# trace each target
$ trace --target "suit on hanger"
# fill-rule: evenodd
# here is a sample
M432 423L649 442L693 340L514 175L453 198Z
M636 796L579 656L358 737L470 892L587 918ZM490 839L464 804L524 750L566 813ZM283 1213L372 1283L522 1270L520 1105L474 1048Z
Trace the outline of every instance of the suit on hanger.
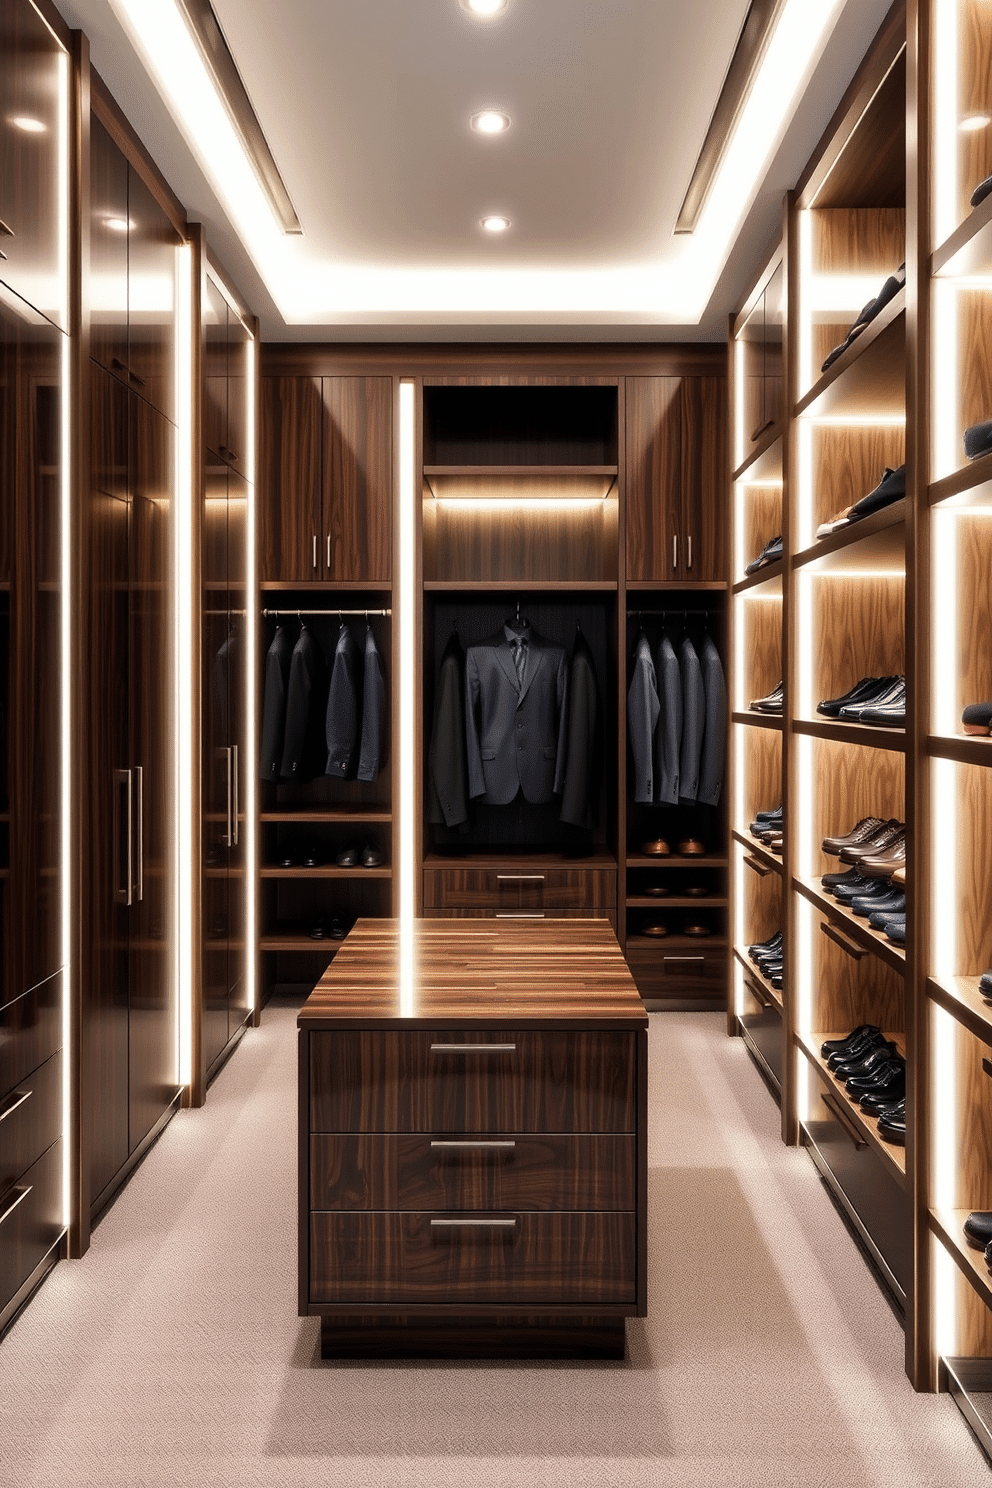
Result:
M386 707L386 689L384 669L371 626L368 625L365 642L361 744L357 778L362 781L375 781L380 771L385 759L387 722Z
M628 733L634 765L634 802L652 803L655 798L654 755L654 739L660 711L655 664L646 635L641 631L637 638L632 672L627 701Z
M457 635L454 631L448 640L441 662L436 689L433 727L428 756L428 818L433 823L453 828L467 823L469 814L468 777L465 723L465 656Z
M308 782L320 773L323 760L321 725L327 693L327 666L321 647L309 627L304 625L292 654L286 711L286 721L281 773L284 780L294 783Z
M682 732L680 755L679 802L692 804L697 800L701 753L705 718L705 695L699 658L690 636L685 634L679 645L679 665L682 687Z
M593 656L585 638L579 630L574 644L569 668L567 692L567 724L565 734L565 764L562 788L561 821L590 830L595 824L595 804L602 772L602 722Z
M668 636L663 633L656 649L655 662L660 710L654 738L654 766L655 800L660 804L676 805L679 801L681 772L680 756L683 727L683 697L681 671L677 655Z
M707 632L700 647L699 656L705 700L705 720L702 740L700 770L697 796L699 801L715 807L720 799L725 769L727 710L727 691L722 663L714 642Z
M360 744L361 713L360 706L360 679L361 653L349 627L341 625L334 656L326 708L325 735L327 754L325 774L339 778L354 778Z
M293 644L286 627L279 625L266 655L264 675L264 692L259 771L262 780L276 782L280 780L281 764L283 754L287 699Z
M487 804L509 804L520 790L529 803L540 804L561 793L564 767L563 729L567 694L567 661L565 649L541 637L528 626L520 630L527 640L522 681L518 676L506 628L466 651L466 739L471 799L483 797Z

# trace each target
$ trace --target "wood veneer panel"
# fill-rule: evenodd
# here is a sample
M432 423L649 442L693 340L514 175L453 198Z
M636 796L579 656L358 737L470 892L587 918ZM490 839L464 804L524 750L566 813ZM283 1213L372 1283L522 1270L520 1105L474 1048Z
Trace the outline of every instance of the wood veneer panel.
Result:
M682 477L682 429L683 413L681 379L673 377L656 378L632 377L626 378L626 459L627 463L626 524L626 573L629 581L657 581L673 577L673 539L681 534L680 505L680 484Z
M956 551L957 593L957 656L951 661L957 680L954 714L938 721L941 728L955 733L961 730L961 712L967 704L992 698L992 647L987 643L992 630L992 585L988 582L992 559L992 513L980 516L964 514L954 519L953 529ZM941 576L935 573L933 582L939 603Z
M633 1213L595 1214L542 1214L522 1212L514 1216L514 1227L487 1229L471 1227L436 1229L426 1214L315 1213L310 1218L310 1295L313 1302L428 1303L437 1300L534 1305L619 1303L635 1301L636 1220Z
M992 844L989 839L988 825L992 815L992 772L984 768L953 765L955 781L955 832L957 852L957 965L954 970L960 975L979 975L992 965ZM944 842L948 823L937 823Z
M61 972L0 1008L0 1100L60 1049L62 1041L62 1006L63 976Z
M749 592L739 603L738 624L744 627L744 667L737 681L737 701L739 710L749 709L751 702L766 697L782 679L782 594L768 595Z
M5 1195L9 1190L61 1134L62 1100L62 1055L56 1052L41 1066L17 1084L14 1091L4 1102L3 1143L0 1147L0 1196ZM572 1205L562 1204L553 1207L597 1208L595 1204ZM629 1203L605 1206L617 1208L634 1207Z
M743 872L743 917L738 921L739 931L738 939L741 944L748 945L767 940L784 926L783 878L774 872L761 876L745 864Z
M905 583L901 577L848 578L829 574L813 578L813 703L842 696L863 676L905 675Z
M321 386L322 408L322 450L321 457L322 519L320 548L325 578L338 581L356 580L388 582L391 574L392 530L392 378L323 378Z
M758 556L770 539L783 533L783 495L781 486L755 486L742 482L744 555L745 564ZM742 571L735 576L739 579L744 576Z
M476 869L424 871L424 908L479 909L494 912L521 912L529 910L553 913L565 910L580 911L616 907L616 871L577 870L535 870L528 864L517 869L511 862L499 870Z
M260 581L304 582L322 577L321 536L321 437L322 399L320 378L263 377L261 391L257 566ZM317 561L314 565L314 538L317 543Z
M109 227L107 223L127 221L128 171L127 160L95 117L90 124L90 271L93 281L101 287L90 312L89 351L95 361L118 377L126 377L128 300L128 234Z
M748 840L753 840L747 830L759 811L769 811L781 804L783 797L782 749L782 735L769 731L749 731L745 749L745 768L739 785L743 786L743 814L741 820L735 824Z
M729 523L726 516L726 478L729 461L727 438L727 384L725 378L685 378L682 387L682 437L681 441L682 527L680 550L681 571L688 582L724 579L728 570L728 549Z
M434 1031L312 1034L310 1062L311 1130L315 1132L425 1132L439 1134L465 1132L633 1132L636 1084L633 1037L621 1033L472 1032L438 1029ZM506 1049L432 1050L431 1045L480 1045L515 1045Z
M490 503L425 501L424 574L427 582L448 581L468 584L488 581L527 582L606 581L616 574L616 521L617 503L615 495L601 502L574 505L568 500L569 484L565 482L549 493L549 499L562 496L560 508L541 505L536 511L511 501L503 508ZM512 487L513 477L507 477L507 487Z
M814 740L812 774L814 789L812 832L813 860L809 877L838 870L838 860L823 853L819 845L824 837L844 835L864 816L905 819L905 758L896 751L880 751L827 740Z
M956 293L957 343L959 350L959 366L957 383L960 399L958 421L961 430L992 417L992 294L980 290L962 289ZM963 443L959 440L957 447L959 467L967 463Z
M815 1030L839 1030L842 1036L862 1023L872 1023L887 1030L903 1032L906 1025L906 999L905 978L873 955L866 954L857 960L820 930L821 919L814 914L812 921L813 926L812 1023Z
M607 1135L550 1135L507 1138L493 1132L480 1144L436 1146L429 1136L372 1133L326 1134L310 1138L310 1202L312 1209L425 1211L430 1210L472 1210L617 1211L635 1209L635 1137Z
M954 1150L958 1158L953 1175L942 1174L945 1194L953 1200L952 1208L986 1210L992 1209L992 1080L983 1067L983 1060L990 1058L990 1047L940 1008L933 1008L931 1015L935 1029L939 1023L943 1046L948 1049L955 1069L957 1098L953 1108L954 1125Z
M19 1186L26 1195L0 1228L0 1310L8 1303L63 1234L61 1193L62 1185L62 1144L60 1139L24 1174Z
M905 462L905 429L888 426L855 426L814 425L812 432L812 463L814 472L812 532L822 523L831 520L878 486L885 467L894 469Z
M168 418L175 420L176 350L178 305L177 282L177 249L181 240L163 207L133 165L128 170L128 378L131 388Z
M906 199L906 84L905 13L891 21L878 49L874 45L852 86L853 94L863 80L870 91L858 116L842 118L847 103L855 101L849 95L842 103L827 134L826 157L834 156L831 168L815 199L820 208L904 207ZM900 49L889 67L885 66L894 40ZM874 79L881 66L887 68L876 85Z
M878 281L858 305L853 303L841 310L813 312L812 341L814 376L829 352L844 339L863 306L905 259L905 209L896 207L818 208L809 214L812 243L812 271L814 275L855 275Z
M987 7L979 0L962 0L959 9L958 27L959 47L957 62L960 118L987 113L992 109L992 34ZM958 221L963 221L971 211L969 199L976 186L992 173L992 142L988 128L958 133Z

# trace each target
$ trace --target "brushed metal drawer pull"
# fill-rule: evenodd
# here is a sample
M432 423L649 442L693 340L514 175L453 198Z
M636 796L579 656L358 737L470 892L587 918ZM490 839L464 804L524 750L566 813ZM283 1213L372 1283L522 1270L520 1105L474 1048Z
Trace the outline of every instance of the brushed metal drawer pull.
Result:
M33 1092L31 1089L26 1091L14 1091L9 1098L9 1103L2 1109L0 1109L0 1122L4 1121L11 1115L26 1101L32 1096Z
M30 1194L33 1190L33 1186L30 1185L25 1188L20 1190L15 1190L14 1197L0 1216L0 1226L13 1214L16 1209Z
M689 963L696 964L703 963L706 958L702 955L667 955L663 957L663 964L674 963Z
M745 854L743 857L743 863L760 877L766 877L771 871L770 867L763 864L752 856Z
M431 1043L430 1052L460 1053L469 1052L511 1052L516 1050L516 1043Z
M431 1140L430 1144L431 1148L450 1149L514 1149L516 1144L514 1140L445 1140Z
M505 874L497 873L496 878L498 882L544 882L546 877L544 873L520 874Z
M545 912L521 912L497 911L495 917L499 918L532 920L545 918Z
M849 956L859 962L868 953L866 949L849 940L842 932L827 922L821 921L820 928L826 937L836 944Z
M824 1103L833 1114L856 1150L863 1150L869 1143L853 1124L837 1098L832 1092L826 1091L822 1096Z
M505 1229L514 1228L518 1222L515 1218L481 1219L467 1218L465 1219L431 1219L430 1224L431 1228L458 1228L462 1227L479 1228L501 1228Z

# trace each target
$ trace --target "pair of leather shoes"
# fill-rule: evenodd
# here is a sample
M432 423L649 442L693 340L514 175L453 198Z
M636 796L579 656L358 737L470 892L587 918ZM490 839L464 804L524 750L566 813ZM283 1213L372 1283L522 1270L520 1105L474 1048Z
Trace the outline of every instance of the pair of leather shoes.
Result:
M319 917L310 931L310 938L316 940L332 939L338 941L343 940L347 934L350 927L349 923L342 915L334 914L329 917L325 915Z
M821 700L817 705L817 712L826 717L839 718L843 709L869 706L879 697L888 691L898 678L894 675L882 677L863 677L846 693L835 699Z
M872 838L887 825L883 819L872 816L868 816L859 820L846 834L833 837L825 837L821 842L822 849L827 855L841 857L846 849L859 846Z
M881 1114L885 1106L903 1099L906 1093L905 1078L905 1062L900 1056L893 1054L881 1061L866 1075L852 1075L845 1080L845 1088L851 1096L857 1099L863 1111L877 1116Z
M853 913L860 918L868 919L890 915L905 915L906 896L900 889L893 889L888 880L877 878L871 880L873 891L867 890L850 901L850 907Z
M816 538L823 538L868 516L905 497L905 464L897 468L884 467L882 476L875 488L836 516L818 526L816 533Z
M783 538L780 534L771 539L766 544L759 555L746 566L745 573L749 575L782 558L783 554Z
M784 690L784 681L780 681L765 697L752 701L749 706L752 711L756 711L770 715L779 715L783 714Z
M671 852L670 846L666 840L659 838L647 841L641 844L641 854L648 856L669 856Z
M894 274L887 278L878 294L863 307L844 340L829 353L820 368L823 373L833 364L905 285L905 262L899 266Z
M821 1056L828 1061L832 1054L848 1055L869 1036L881 1036L881 1031L878 1026L870 1024L863 1024L858 1026L843 1038L824 1041L821 1045Z
M381 866L384 860L382 851L378 844L370 839L361 848L356 844L350 844L344 847L336 856L337 865L343 867L356 867L360 864L366 868L373 868Z
M783 808L781 804L770 811L757 811L755 818L749 825L748 831L754 836L760 839L767 833L773 833L782 831L784 825Z
M905 726L906 684L904 675L895 677L878 679L877 685L863 697L857 700L846 701L842 699L837 700L840 705L835 716L841 721L892 726Z
M864 818L845 837L824 839L821 846L824 852L858 868L861 874L868 877L888 877L905 859L905 843L906 831L904 823L896 819L883 822L875 818Z
M764 942L756 943L748 947L748 956L767 980L776 988L782 988L784 967L783 952L783 930L777 930Z
M886 1106L881 1110L877 1123L877 1130L882 1139L891 1144L904 1146L906 1139L906 1121L905 1098Z

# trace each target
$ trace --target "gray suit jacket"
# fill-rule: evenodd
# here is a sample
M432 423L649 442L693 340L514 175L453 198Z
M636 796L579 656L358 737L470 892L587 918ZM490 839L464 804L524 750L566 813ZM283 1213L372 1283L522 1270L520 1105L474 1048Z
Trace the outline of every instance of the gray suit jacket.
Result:
M650 803L655 800L654 761L654 737L660 711L655 666L647 638L642 631L639 635L636 644L633 668L627 699L628 733L634 765L634 801Z
M359 688L359 669L361 654L349 627L343 626L340 630L332 668L325 723L325 735L328 753L325 774L339 778L352 778L356 766L360 735Z
M654 765L655 799L658 803L675 805L679 801L681 773L680 754L683 729L683 698L681 672L677 656L668 636L663 634L656 649L655 662L660 710L654 738Z
M281 765L283 754L287 697L293 644L286 626L279 626L267 652L265 664L263 716L259 763L259 770L262 780L278 782L281 777Z
M699 657L705 701L705 716L697 797L699 801L715 807L719 803L725 769L727 710L727 693L723 667L714 642L707 633L700 648Z
M470 798L483 798L487 804L508 805L520 790L527 801L538 805L561 793L565 758L564 722L567 694L567 657L564 649L529 631L527 659L522 685L518 681L512 653L503 630L467 650L466 658L466 734Z
M700 767L700 761L705 720L705 696L699 658L691 638L686 634L679 645L679 662L682 686L682 732L680 758L679 801L690 803L697 801Z
M384 669L371 626L367 627L365 646L362 721L360 756L357 774L358 780L371 782L377 778L385 759L387 730L386 689Z

